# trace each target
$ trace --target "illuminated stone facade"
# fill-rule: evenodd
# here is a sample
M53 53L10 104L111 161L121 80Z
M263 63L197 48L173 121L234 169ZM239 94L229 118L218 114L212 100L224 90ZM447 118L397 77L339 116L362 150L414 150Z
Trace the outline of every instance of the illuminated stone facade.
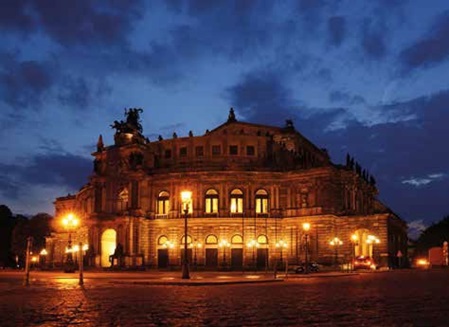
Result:
M193 192L187 215L188 229L188 255L190 266L199 269L271 269L280 261L294 263L304 261L306 248L310 259L325 264L348 262L355 255L371 255L383 266L395 265L398 251L406 254L406 224L378 200L375 180L349 156L345 165L332 164L326 151L317 147L296 131L291 120L282 128L237 121L232 108L226 122L200 136L179 137L175 134L169 139L150 141L143 136L139 117L140 109L131 109L125 113L126 121L114 122L114 145L105 146L100 135L94 157L94 171L86 185L75 195L58 198L55 203L56 218L60 219L69 212L74 212L81 219L81 227L72 233L73 243L89 243L86 264L98 267L110 267L109 258L119 243L123 250L121 266L167 269L180 267L183 253L185 209L180 196L182 190ZM64 259L64 248L67 242L68 231L60 230L47 240L50 262L58 266ZM330 241L337 236L343 244L331 246ZM310 230L306 233L303 228L304 221L310 223ZM357 234L357 240L351 241L352 234ZM370 235L376 237L370 243Z

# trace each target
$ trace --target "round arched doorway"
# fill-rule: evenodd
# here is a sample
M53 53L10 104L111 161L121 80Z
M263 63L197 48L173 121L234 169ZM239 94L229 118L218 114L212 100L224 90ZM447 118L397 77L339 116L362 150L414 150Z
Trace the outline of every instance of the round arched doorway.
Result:
M110 267L111 265L109 258L114 253L116 246L116 242L117 234L115 230L113 229L107 229L102 233L101 240L101 267Z

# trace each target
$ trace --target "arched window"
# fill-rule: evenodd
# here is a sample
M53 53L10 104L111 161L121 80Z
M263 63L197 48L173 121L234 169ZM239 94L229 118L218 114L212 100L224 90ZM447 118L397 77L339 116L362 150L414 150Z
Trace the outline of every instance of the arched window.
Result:
M231 191L230 200L230 212L233 213L243 213L243 192L239 189L235 189Z
M165 236L160 236L158 240L158 245L164 245L168 242L168 238Z
M118 192L117 201L117 210L119 211L123 211L128 209L128 205L129 197L128 189L125 187Z
M218 238L214 235L208 235L206 238L206 244L217 244L218 242Z
M255 209L256 213L268 213L268 193L267 191L263 189L260 189L256 191L255 198Z
M241 235L237 234L235 235L233 235L231 239L231 244L241 244L243 243L243 239Z
M157 198L157 204L156 213L160 215L165 215L169 213L169 193L165 191L161 191L163 192L160 192Z
M208 189L205 196L205 212L208 213L218 213L218 197L219 199L218 193L217 191L213 189Z
M192 243L192 239L191 236L188 235L187 238L187 244L191 244ZM185 237L183 235L181 239L181 244L183 245L185 241Z
M267 236L262 234L263 235L259 235L257 239L257 243L262 244L267 244L268 242Z

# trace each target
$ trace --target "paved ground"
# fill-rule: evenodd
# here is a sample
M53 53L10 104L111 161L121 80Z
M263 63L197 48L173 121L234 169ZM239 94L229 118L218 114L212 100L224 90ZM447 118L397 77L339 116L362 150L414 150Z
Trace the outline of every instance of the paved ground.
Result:
M271 274L263 275L220 273L204 274L192 274L193 279L184 285L178 273L85 273L85 287L78 286L77 275L58 273L31 273L30 286L22 286L23 274L0 272L0 326L449 326L449 270L437 270L427 271L405 270L398 271L350 274L320 274L304 276L291 276L283 281L274 282ZM223 280L229 283L223 286Z

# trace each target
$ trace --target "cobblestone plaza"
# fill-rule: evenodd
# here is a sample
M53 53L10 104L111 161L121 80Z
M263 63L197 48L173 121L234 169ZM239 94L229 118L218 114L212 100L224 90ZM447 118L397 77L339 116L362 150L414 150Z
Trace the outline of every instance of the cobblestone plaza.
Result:
M76 275L58 274L45 278L38 274L31 274L31 285L27 287L21 285L23 274L12 276L0 272L0 314L2 318L1 326L447 326L449 311L448 270L418 271L413 269L400 271L374 272L355 274L343 274L339 276L322 274L305 276L294 275L283 281L274 283L270 282L221 285L207 284L193 286L171 284L173 276L162 279L167 282L151 283L151 274L143 273L111 277L103 273L93 274L86 278L84 287L78 286ZM218 275L207 280L217 279Z

